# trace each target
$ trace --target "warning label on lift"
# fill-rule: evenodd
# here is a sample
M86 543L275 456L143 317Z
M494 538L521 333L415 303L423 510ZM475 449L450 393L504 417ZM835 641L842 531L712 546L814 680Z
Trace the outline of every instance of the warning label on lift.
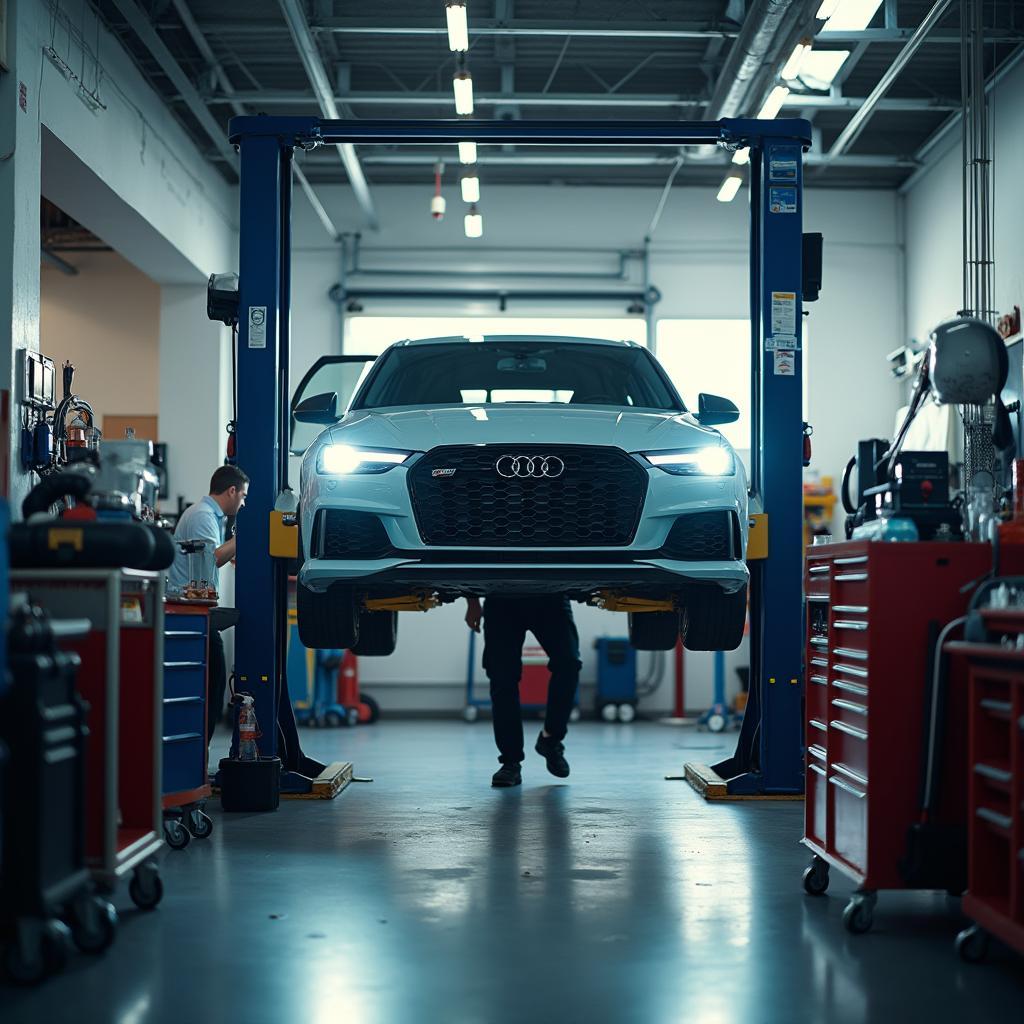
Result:
M797 212L797 189L790 187L769 187L769 209L772 214L793 214Z
M781 376L795 376L795 353L791 351L776 350L774 353L774 374Z
M798 170L800 158L800 148L795 146L777 146L772 149L769 158L769 181L774 182L796 182L798 177Z
M267 306L250 306L248 313L248 348L253 349L266 349L266 320Z
M797 338L793 335L787 335L781 334L779 335L770 336L765 339L765 349L769 351L788 350L795 350L799 347Z
M796 292L772 291L771 296L771 336L796 336ZM776 348L783 347L776 344Z

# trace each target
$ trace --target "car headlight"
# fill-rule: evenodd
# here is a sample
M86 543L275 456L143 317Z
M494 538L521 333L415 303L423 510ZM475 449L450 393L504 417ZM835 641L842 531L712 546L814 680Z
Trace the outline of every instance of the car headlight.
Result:
M703 476L714 477L735 475L735 462L732 452L724 446L709 446L707 447L643 453L643 457L652 465L674 475L689 476Z
M320 450L317 460L317 472L326 475L377 474L386 472L403 463L412 456L413 452L394 450L363 448L339 444L327 446Z

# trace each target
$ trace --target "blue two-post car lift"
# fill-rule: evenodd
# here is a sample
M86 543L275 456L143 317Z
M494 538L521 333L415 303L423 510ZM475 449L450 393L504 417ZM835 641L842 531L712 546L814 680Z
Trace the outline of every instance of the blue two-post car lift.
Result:
M802 153L810 146L811 125L799 119L704 122L584 122L427 120L345 121L298 117L236 117L230 122L230 138L240 151L239 297L237 459L251 477L245 522L238 533L236 673L238 690L251 692L262 728L261 755L282 757L285 790L306 791L323 766L301 755L285 678L287 622L287 562L269 557L271 511L288 478L292 158L295 150L342 143L424 145L473 141L482 144L586 146L718 145L750 148L750 300L753 427L751 481L752 507L766 516L769 558L752 564L750 615L751 688L735 756L713 767L729 797L797 794L803 791L802 666Z

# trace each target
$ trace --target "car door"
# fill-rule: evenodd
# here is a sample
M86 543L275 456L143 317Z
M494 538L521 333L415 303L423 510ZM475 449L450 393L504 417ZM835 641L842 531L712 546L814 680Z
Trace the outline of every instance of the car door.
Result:
M342 417L363 378L377 357L367 355L333 355L320 357L303 377L293 395L291 403L290 453L294 456L301 456L325 428ZM326 415L318 422L304 422L296 418L296 410L300 404L318 396L332 395L336 396L336 414L333 418Z

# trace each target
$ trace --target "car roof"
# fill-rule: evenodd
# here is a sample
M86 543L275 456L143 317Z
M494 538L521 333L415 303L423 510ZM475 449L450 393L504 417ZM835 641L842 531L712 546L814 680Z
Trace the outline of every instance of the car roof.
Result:
M583 337L530 334L518 335L485 335L475 341L465 336L452 336L416 339L405 339L395 343L395 347L415 346L447 343L504 344L522 342L533 342L577 344L581 343L606 346L643 348L635 342L624 340L618 341L606 339Z

